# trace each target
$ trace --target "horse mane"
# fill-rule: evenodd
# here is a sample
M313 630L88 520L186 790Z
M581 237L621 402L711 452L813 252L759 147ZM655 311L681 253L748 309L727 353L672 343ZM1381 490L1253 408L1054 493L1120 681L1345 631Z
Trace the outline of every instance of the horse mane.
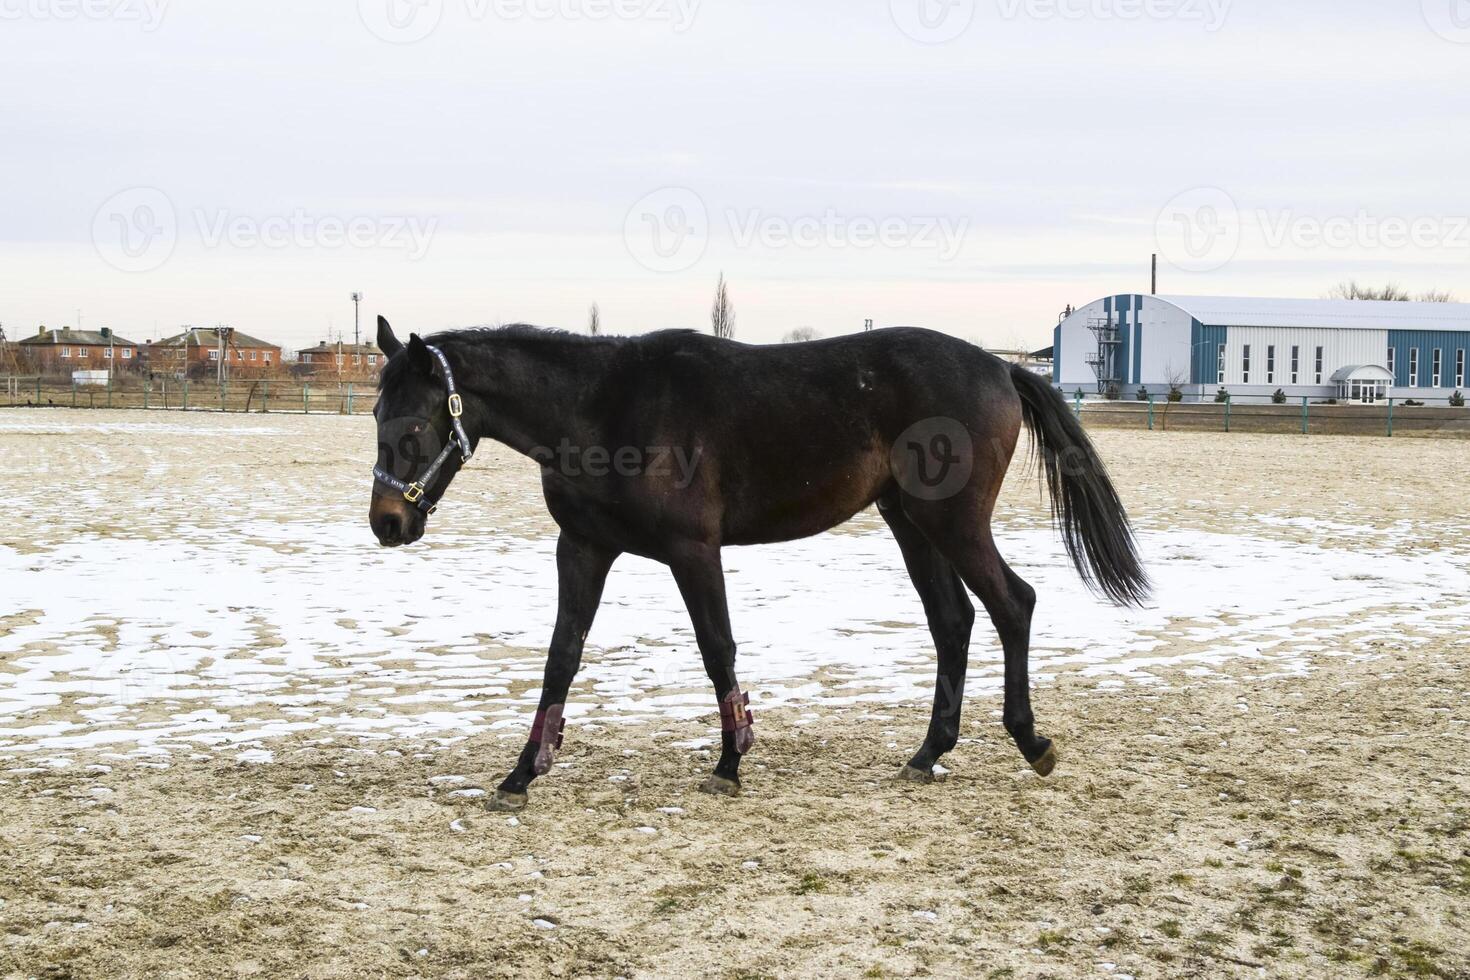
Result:
M477 351L499 344L523 345L529 347L544 345L562 345L584 350L590 348L610 349L658 338L683 337L700 333L692 329L667 329L646 334L626 336L612 335L589 335L558 328L548 328L525 323L515 323L497 326L476 326L446 330L422 337L425 343L436 346L452 346ZM396 355L388 359L379 376L378 389L382 391L397 381L406 370L406 359Z

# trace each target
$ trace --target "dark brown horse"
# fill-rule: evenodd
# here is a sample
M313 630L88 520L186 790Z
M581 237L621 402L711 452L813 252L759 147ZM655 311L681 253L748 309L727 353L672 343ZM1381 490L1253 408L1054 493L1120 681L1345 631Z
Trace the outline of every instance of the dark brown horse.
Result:
M1065 546L1083 579L1117 603L1141 602L1148 590L1125 512L1090 442L1059 394L1040 379L956 338L921 329L890 329L807 343L754 346L678 330L625 338L587 337L523 326L449 332L402 344L380 317L378 344L391 357L382 373L378 405L379 457L369 522L383 546L408 545L423 536L427 519L480 438L496 439L539 463L546 506L561 529L557 550L559 603L536 720L519 760L491 799L492 809L522 808L531 779L546 772L561 738L562 712L611 565L625 551L668 564L690 614L721 717L723 752L703 790L734 795L740 788L738 765L753 741L748 699L738 685L721 561L722 547L793 540L830 529L875 503L896 538L925 610L938 657L938 678L927 737L901 774L927 782L937 759L956 745L974 610L966 588L981 600L1000 636L1005 659L1003 723L1027 761L1044 777L1057 763L1052 742L1036 733L1029 696L1028 647L1035 593L1002 559L991 536L991 515L1024 422L1034 437Z

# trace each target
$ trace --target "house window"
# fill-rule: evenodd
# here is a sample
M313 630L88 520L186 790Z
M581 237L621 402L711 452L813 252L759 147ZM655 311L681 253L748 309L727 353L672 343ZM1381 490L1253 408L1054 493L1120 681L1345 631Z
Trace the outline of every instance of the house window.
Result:
M367 354L369 364L374 366L377 362L377 354Z
M1267 353L1266 374L1266 379L1267 383L1274 383L1276 356L1276 347L1273 345L1268 345Z
M109 347L104 350L104 359L112 359L114 353L113 348Z
M1217 351L1217 383L1223 385L1226 380L1226 344L1219 344Z
M257 351L251 350L249 354L249 360L253 361L257 360Z
M1441 387L1442 373L1442 349L1435 348L1432 354L1432 383L1430 387L1437 389Z
M1455 382L1456 388L1462 388L1465 383L1465 376L1466 354L1465 349L1458 349L1456 357Z
M1387 358L1386 365L1389 373L1396 376L1396 348L1389 347L1387 353Z
M1320 346L1315 348L1315 384L1322 385L1324 363L1324 348Z
M133 352L131 348L123 348L121 353L122 359L131 359Z
M1409 387L1413 388L1419 386L1418 370L1419 370L1419 348L1411 348L1409 352Z
M1242 365L1242 383L1246 384L1250 384L1251 346L1247 344L1243 346Z
M219 360L219 351L216 349L212 349L208 351L209 359L214 360Z
M89 348L85 347L78 347L78 358L84 358L88 357L89 353Z
M271 355L268 351L263 353L263 359L265 363L270 363L271 359Z
M71 358L71 348L68 346L62 346L60 352L60 356L63 358Z
M1294 385L1298 384L1300 361L1300 347L1295 345L1291 347L1290 383Z
M361 364L361 354L353 354L353 362L356 366Z

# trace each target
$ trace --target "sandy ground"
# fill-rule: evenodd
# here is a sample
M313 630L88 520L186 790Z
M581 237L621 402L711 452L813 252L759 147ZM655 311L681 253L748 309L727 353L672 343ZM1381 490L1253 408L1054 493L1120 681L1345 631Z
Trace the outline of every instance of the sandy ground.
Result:
M947 780L920 787L893 778L923 733L925 704L764 710L739 800L699 795L713 716L576 731L552 775L534 785L531 808L513 818L484 811L477 791L494 788L524 734L509 730L467 738L373 740L286 733L264 741L275 761L257 765L211 751L69 751L62 765L21 746L0 752L0 976L66 977L905 976L1470 976L1469 656L1462 635L1407 625L1402 630L1296 647L1291 671L1270 654L1229 659L1204 676L1179 666L1154 666L1149 684L1123 684L1080 668L1055 667L1035 693L1041 731L1057 739L1063 762L1051 780L1036 779L1003 737L995 697L974 695ZM167 539L184 527L236 534L244 518L362 522L372 433L365 420L11 411L0 417L1 486L23 516L0 531L0 547L36 557L81 534ZM1464 554L1470 544L1464 501L1470 458L1462 442L1103 431L1096 438L1138 523L1418 556ZM527 466L491 452L462 483L454 521L470 535L549 535ZM1009 527L1041 524L1045 513L1034 484L1013 479L1000 518ZM89 710L70 699L21 719L28 731ZM28 612L0 610L2 637ZM250 487L246 495L220 500L220 487Z

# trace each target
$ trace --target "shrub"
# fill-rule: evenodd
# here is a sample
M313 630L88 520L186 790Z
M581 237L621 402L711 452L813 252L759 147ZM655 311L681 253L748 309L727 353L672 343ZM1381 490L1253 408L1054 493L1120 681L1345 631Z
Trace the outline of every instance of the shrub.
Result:
M1084 398L1084 394L1081 388L1079 386L1075 392L1074 396L1076 400L1081 400Z
M1222 386L1217 392L1214 401L1217 403L1224 403L1230 400L1229 392Z
M1465 407L1465 398L1462 392L1458 389L1450 396L1449 403L1450 407Z
M1287 402L1287 397L1283 389L1279 388L1271 395L1273 404L1283 404Z
M1175 403L1182 402L1184 395L1183 391L1176 385L1170 388L1167 397L1167 401Z
M1148 401L1150 397L1146 386L1140 386L1136 394L1137 401Z
M1423 407L1425 402L1413 399L1407 399L1402 403L1404 407Z

